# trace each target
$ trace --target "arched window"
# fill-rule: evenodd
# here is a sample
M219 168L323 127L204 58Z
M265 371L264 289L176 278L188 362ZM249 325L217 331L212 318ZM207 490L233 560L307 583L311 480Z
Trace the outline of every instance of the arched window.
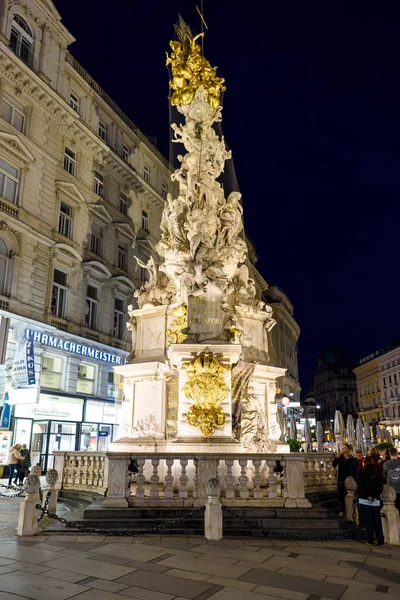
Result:
M6 244L2 238L0 238L0 295L7 295L7 286L9 263L9 253L8 248Z
M12 23L10 39L10 47L24 62L30 66L32 66L33 60L33 35L31 30L24 19L18 15L14 15Z

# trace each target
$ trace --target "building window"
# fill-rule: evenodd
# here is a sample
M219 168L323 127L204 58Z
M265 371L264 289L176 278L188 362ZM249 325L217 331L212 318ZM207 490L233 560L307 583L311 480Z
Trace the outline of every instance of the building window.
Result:
M147 232L149 231L149 215L148 215L147 211L143 210L142 211L142 229Z
M107 133L107 128L106 126L103 122L99 121L98 131L98 135L105 141L106 141Z
M86 306L85 317L85 326L89 329L97 329L98 325L98 303L99 305L98 296L98 290L95 286L88 285L87 288Z
M77 388L77 392L83 394L88 394L93 395L95 391L96 366L88 364L80 363L78 370Z
M18 197L19 177L19 169L1 159L0 160L0 195L16 205Z
M118 248L118 268L126 271L127 263L127 253L124 247L123 247L119 245Z
M47 356L43 356L41 377L40 382L41 387L52 389L61 389L61 376L63 369L63 361L61 357L51 356Z
M123 160L127 162L129 161L130 153L129 147L124 144L122 148L122 156Z
M2 105L1 112L1 117L5 120L18 130L23 133L24 125L24 121L25 117L23 109L19 108L12 102L8 98L4 98Z
M165 199L167 198L168 190L168 186L164 183L162 183L162 189L161 194L163 199Z
M60 209L59 220L58 233L67 238L71 239L72 231L72 208L63 202L61 202Z
M69 148L65 147L64 154L64 169L70 174L74 176L75 176L76 164L76 157L75 153L70 150Z
M120 196L120 212L125 215L129 214L128 213L128 198L125 194L121 193Z
M108 375L108 384L107 397L114 399L120 399L122 394L122 390L120 389L120 385L122 382L122 375L116 373L111 370Z
M123 300L119 298L115 298L114 319L113 336L119 339L122 339L125 328L125 314L124 309Z
M150 180L150 170L148 166L146 165L145 164L143 173L144 179L147 182L151 181Z
M10 39L10 46L14 53L24 62L31 67L33 63L33 37L32 32L25 21L18 15L14 15L12 23Z
M51 307L51 314L55 317L62 319L65 319L66 314L67 294L67 274L57 269L54 269L52 290Z
M0 295L7 296L7 285L9 262L9 254L7 246L2 238L0 238Z
M98 223L92 222L91 228L90 249L91 252L101 257L102 247L102 229Z
M104 178L99 172L95 171L94 184L94 189L95 193L99 195L100 197L104 198Z
M75 94L71 92L70 95L70 99L69 103L73 110L79 113L79 99Z

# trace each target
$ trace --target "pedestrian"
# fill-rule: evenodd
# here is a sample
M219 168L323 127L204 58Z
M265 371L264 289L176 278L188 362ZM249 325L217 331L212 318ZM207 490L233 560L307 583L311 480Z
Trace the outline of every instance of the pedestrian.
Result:
M377 473L381 479L383 482L384 480L383 466L380 461L380 457L378 452L376 448L375 447L371 447L369 451L369 455L372 459L376 469Z
M359 473L363 467L364 460L364 456L361 450L359 449L357 449L355 453L355 457L358 462L357 471L357 479Z
M345 504L346 489L345 488L345 481L347 477L351 476L355 479L357 479L358 469L358 462L351 454L351 448L349 444L344 444L341 451L337 454L332 462L333 467L338 467L338 494L340 505L340 511L339 516L344 516L346 511Z
M358 488L359 504L362 508L363 518L367 533L367 544L371 546L374 544L374 532L379 546L384 546L384 540L380 510L381 504L380 498L383 488L383 483L376 470L372 457L365 457L364 466L360 473L358 483Z
M18 469L18 463L20 460L24 460L20 453L21 445L19 444L14 444L10 449L8 457L9 472L8 487L11 487L11 485L14 474L15 471L19 472Z
M384 463L383 468L386 481L391 486L395 489L396 493L395 507L400 511L400 463L399 456L397 448L391 448L389 451L390 459Z
M23 484L24 477L28 475L31 464L30 452L27 448L26 444L22 444L21 448L20 453L23 459L18 461L19 470L18 474L19 484L21 487ZM17 484L17 478L16 476L14 483Z

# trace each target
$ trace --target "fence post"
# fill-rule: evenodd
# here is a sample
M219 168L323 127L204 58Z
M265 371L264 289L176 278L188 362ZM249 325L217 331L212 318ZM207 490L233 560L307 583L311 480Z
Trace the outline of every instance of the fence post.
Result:
M107 485L108 489L108 495L102 503L102 506L111 507L128 507L129 503L128 499L130 495L130 474L128 470L128 466L130 461L130 456L127 454L116 454L110 453L107 455L109 464L108 471L108 481Z
M40 480L38 476L34 475L29 475L24 482L25 491L27 495L21 503L20 508L17 532L17 536L33 536L38 534L38 515L36 507L37 504L40 500L39 494L40 484Z
M400 522L399 513L394 504L396 497L396 492L392 486L388 484L386 484L381 495L381 499L383 503L383 507L381 511L383 518L382 523L383 527L384 539L386 543L394 545L400 545Z
M48 508L49 512L56 513L57 509L58 493L59 493L56 485L58 478L58 472L54 469L50 469L46 475L46 481L48 485L47 491L51 492L48 504Z
M223 538L222 505L219 498L220 494L220 484L218 478L210 478L207 482L207 493L208 499L205 506L205 538L209 540L219 540Z
M303 467L306 456L303 458L301 454L296 455L295 453L293 454L286 454L284 458L285 464L285 473L287 481L287 496L285 502L285 507L290 508L311 508L311 504L305 497L305 491Z
M195 457L196 477L196 489L197 495L193 506L203 506L207 500L208 482L209 480L217 477L217 467L219 460L213 455L209 456L205 455Z
M352 476L348 476L345 481L345 487L347 492L345 497L346 517L347 520L354 521L358 526L359 522L359 518L358 507L354 507L354 503L356 496L357 486L357 482Z

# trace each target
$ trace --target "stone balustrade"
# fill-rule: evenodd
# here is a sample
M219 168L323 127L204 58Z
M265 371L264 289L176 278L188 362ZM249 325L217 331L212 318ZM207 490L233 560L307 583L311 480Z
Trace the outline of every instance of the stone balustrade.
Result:
M108 476L108 460L105 452L93 452L89 451L73 452L67 452L55 451L55 468L59 474L55 489L72 489L97 493L102 495L106 492Z
M304 478L304 485L306 493L317 493L333 491L337 490L337 476L336 469L331 465L334 457L331 453L304 453L304 466L303 470Z
M319 482L322 490L328 489L331 474L323 455L298 453L284 454L237 454L141 453L55 452L55 467L59 474L58 489L73 489L101 494L108 493L103 506L119 507L134 506L201 506L207 501L207 480L217 477L220 483L220 497L223 504L233 506L310 507L305 497L305 490L317 491Z

